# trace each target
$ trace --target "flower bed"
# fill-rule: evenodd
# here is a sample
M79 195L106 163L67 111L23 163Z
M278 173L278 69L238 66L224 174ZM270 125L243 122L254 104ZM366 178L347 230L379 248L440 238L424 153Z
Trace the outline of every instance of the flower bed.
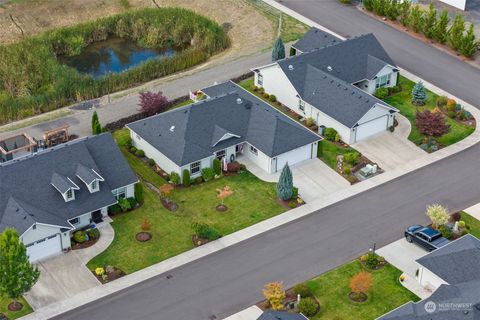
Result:
M121 270L120 269L113 266L108 265L104 267L99 267L92 271L96 278L103 284L104 284L122 277L126 275L126 273Z
M100 233L98 229L95 227L90 227L90 226L80 230L76 231L73 233L73 237L71 239L72 246L71 247L72 250L77 250L87 248L92 246L98 241L100 237Z

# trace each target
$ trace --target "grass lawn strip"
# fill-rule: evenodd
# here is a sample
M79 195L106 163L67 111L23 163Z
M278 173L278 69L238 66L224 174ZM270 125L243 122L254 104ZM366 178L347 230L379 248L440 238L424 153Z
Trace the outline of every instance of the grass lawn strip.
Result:
M470 229L469 228L469 233L473 235L478 238L480 238L480 221L472 216L463 211L461 213L461 219L459 220L463 220Z
M8 306L12 301L11 299L4 297L0 296L0 313L1 313L5 314L8 318L9 319L16 319L24 316L34 311L32 309L29 305L25 300L24 298L19 299L19 301L23 306L22 310L15 312L10 311L8 310Z
M372 320L410 301L418 301L419 299L416 295L409 291L400 284L399 277L402 272L391 265L388 264L381 269L371 272L373 280L368 295L368 300L363 303L354 303L347 297L350 292L349 283L351 278L364 269L359 261L355 260L330 271L318 277L308 281L306 283L320 303L321 307L320 311L316 316L309 318L312 320L334 320L338 319L347 320Z
M108 249L90 261L87 265L92 270L99 266L112 265L119 268L127 273L131 273L179 254L193 248L191 223L196 222L207 223L219 230L222 235L226 235L282 213L287 210L276 202L275 184L262 181L249 172L245 172L234 176L224 177L187 188L176 189L169 197L180 206L175 214L165 209L156 194L144 185L144 191L145 201L142 207L131 212L114 216L112 224L115 231L115 239ZM140 160L121 147L133 169L141 178L159 186L166 182ZM225 199L225 203L228 207L228 211L224 213L216 212L215 207L221 202L217 197L216 189L222 188L227 185L232 189L235 194ZM145 218L151 222L150 232L153 236L150 241L142 243L135 241L135 234L141 231L140 227ZM120 146L128 135L128 131L124 129L113 133Z
M415 83L400 75L399 84L402 88L402 91L394 94L384 99L385 102L400 110L400 113L410 121L412 129L408 139L418 145L422 143L422 140L427 137L420 133L415 125L415 116L417 111L430 110L434 110L436 107L436 101L439 96L427 89L426 90L427 97L425 106L419 107L412 105L411 100L411 92ZM446 121L450 126L450 130L447 134L435 139L443 146L447 146L455 143L465 138L474 132L475 128L459 122L446 116L445 117Z

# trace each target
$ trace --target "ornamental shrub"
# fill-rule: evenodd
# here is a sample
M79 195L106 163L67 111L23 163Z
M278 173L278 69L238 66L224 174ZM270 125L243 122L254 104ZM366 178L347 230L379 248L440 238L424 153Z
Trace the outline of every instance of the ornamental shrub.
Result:
M316 301L312 298L310 297L306 297L308 298L301 299L298 305L299 311L304 315L308 317L312 317L316 314L318 309L318 305Z
M285 47L281 38L279 36L275 41L273 46L272 53L272 61L275 61L280 60L285 58Z
M453 233L451 229L447 226L445 225L443 225L439 227L438 230L442 235L444 237L447 239L449 239L451 238Z
M136 198L134 197L130 197L128 198L127 199L128 203L129 201L130 207L130 208L134 208L137 204L138 202Z
M337 131L333 128L329 127L324 130L324 137L329 141L335 141L336 135L337 135Z
M129 150L130 150L131 153L135 154L137 150L138 149L134 146L131 146Z
M219 159L215 158L213 161L213 169L215 173L215 175L220 175L222 173L221 166L221 161Z
M207 224L199 223L192 223L192 228L197 236L200 238L205 239L211 241L215 240L221 237L221 235L219 231L213 227Z
M277 195L280 199L285 201L290 199L292 197L293 191L293 179L291 171L288 165L288 163L286 163L282 170L279 180L276 186L277 194Z
M466 224L465 221L461 220L457 222L459 223L456 225L460 228L465 228Z
M422 82L420 81L417 83L416 83L412 89L412 93L411 91L412 97L412 102L413 104L422 106L425 105L426 96L426 92Z
M98 239L100 235L100 233L98 229L96 228L92 228L87 231L87 232L89 239L94 240Z
M169 107L169 102L167 98L163 94L161 91L157 92L152 92L149 91L145 92L140 92L139 97L139 111L147 116L151 116L164 111Z
M298 196L298 189L297 187L293 187L292 192L292 198L296 199Z
M174 185L178 185L180 182L180 177L178 173L172 171L170 175L170 182Z
M447 96L440 96L438 97L436 102L437 106L441 108L446 106L448 102L448 100Z
M351 165L355 165L357 164L360 157L360 155L358 152L354 151L343 154L345 155L344 156L344 159L347 163Z
M109 214L110 214L114 215L119 213L122 212L122 211L119 205L117 204L114 205L109 207L108 210Z
M269 100L270 96L268 93L263 93L263 97L268 100Z
M449 132L450 126L446 122L444 117L442 113L433 113L427 110L421 112L417 112L416 116L415 123L420 133L421 133L427 136L434 137L439 137Z
M278 101L277 100L276 96L272 94L269 96L269 101L274 102Z
M300 295L302 299L303 298L304 298L312 296L312 293L310 289L306 284L302 283L301 284L297 284L293 289L295 296Z
M306 121L306 126L310 127L314 125L315 123L314 119L312 117L308 117L305 121Z
M144 157L145 155L144 151L140 149L137 149L135 153L136 156L139 157Z
M76 243L83 243L87 240L87 236L84 231L78 230L80 231L75 231L73 235L73 238Z
M227 164L227 170L228 172L237 173L241 168L241 164L239 162L235 161L234 161Z
M144 199L143 184L141 183L136 183L134 187L134 192L136 200L139 203L143 203Z
M340 133L339 135L338 132L335 136L334 140L335 142L339 142L341 139Z
M378 266L379 262L378 256L375 253L371 252L367 254L367 258L365 262L368 268L373 269L374 269Z
M210 168L206 167L208 168L203 168L201 171L201 175L204 181L208 181L215 177L215 173L212 168Z
M131 207L130 203L127 199L123 198L122 198L118 200L118 204L123 212L125 212L132 208Z
M382 100L388 97L389 92L388 88L382 87L383 88L379 88L374 92L374 96Z
M152 167L154 167L156 164L154 159L150 158L147 160L147 164Z
M183 172L182 178L183 184L185 187L189 187L191 182L190 177L190 171L188 169L184 169Z

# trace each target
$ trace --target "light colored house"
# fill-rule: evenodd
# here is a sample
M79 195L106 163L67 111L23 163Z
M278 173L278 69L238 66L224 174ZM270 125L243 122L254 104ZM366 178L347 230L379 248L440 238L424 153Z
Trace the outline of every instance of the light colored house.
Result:
M283 311L279 311L267 310L263 312L263 314L256 320L308 320L308 318L302 314L300 313L294 313Z
M291 55L296 55L309 52L342 42L343 40L327 32L321 30L315 27L311 27L311 29L300 39L296 43L291 46Z
M342 140L348 143L354 143L375 134L386 130L394 124L395 114L398 110L371 95L379 87L391 87L396 84L398 77L398 70L380 44L372 34L359 37L345 41L339 41L333 44L261 67L254 69L255 79L255 85L264 88L266 93L275 95L278 100L292 110L306 118L311 117L319 126L332 127L340 134Z
M419 269L417 278L422 286L427 286L435 290L429 298L416 303L409 302L378 318L380 320L476 320L480 318L480 239L468 234L418 259Z
M13 228L20 234L20 238L26 246L30 261L35 262L60 253L71 247L70 237L72 233L93 223L100 222L107 214L108 207L117 203L117 199L134 197L134 185L138 180L132 171L109 133L76 140L47 149L0 165L0 232L7 228Z
M317 135L232 82L231 81L200 90L207 96L205 100L128 124L127 127L130 131L133 145L144 151L146 156L153 159L166 173L175 172L182 176L184 170L188 170L191 178L199 177L203 168L211 167L214 159L226 159L228 163L236 160L239 155L245 156L269 174L281 170L286 163L293 164L316 157L318 141L322 139Z

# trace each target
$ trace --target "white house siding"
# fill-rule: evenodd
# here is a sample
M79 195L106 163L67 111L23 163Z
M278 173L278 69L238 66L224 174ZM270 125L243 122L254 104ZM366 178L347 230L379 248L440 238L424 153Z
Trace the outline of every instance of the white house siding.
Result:
M210 167L211 168L214 157L213 155L210 157L209 157L199 160L201 162L200 165L200 169L198 173L192 175L191 173L190 176L191 178L195 178L199 176L201 176L201 170L204 168ZM187 170L190 171L190 164L187 165L185 165L179 168L180 170L179 174L181 178L183 174L183 170Z
M146 156L153 159L156 163L159 166L166 172L170 174L171 172L175 172L181 175L180 167L164 155L150 144L143 139L133 131L130 129L130 134L132 141L132 145L139 149L143 150Z
M396 85L397 83L398 72L393 72L393 68L390 66L385 66L383 69L378 72L376 76L380 77L387 74L391 74L390 83L383 87L392 87ZM371 94L373 94L377 88L376 89L375 80L365 80L357 84L358 87L363 90Z
M246 143L244 147L243 154L243 155L247 157L258 166L268 173L272 173L271 169L272 165L272 158L271 158L262 152L257 148L257 155L250 151L250 144Z
M34 224L35 228L31 227L20 236L20 240L26 245L48 237L52 236L56 234L60 234L61 236L62 248L65 249L70 248L71 245L70 240L70 233L69 231L62 233L60 227L56 226L41 224Z
M271 169L272 173L283 169L284 165L288 162L289 165L293 165L311 158L316 157L317 149L317 142L311 143L306 145L284 153L273 158L277 160L272 161L272 167Z
M466 1L468 0L440 0L440 1L457 8L461 10L465 10L466 6ZM469 0L472 1L474 0Z
M297 113L302 114L298 108L298 102L297 93L293 86L288 79L281 68L277 64L273 64L259 69L259 73L263 76L263 85L258 85L258 75L259 74L255 73L255 85L259 87L263 87L266 93L275 95L278 101L292 109L296 111Z
M421 285L424 287L430 288L434 290L438 288L441 284L449 284L443 280L432 272L426 268L420 265L419 270L418 276L417 278Z

